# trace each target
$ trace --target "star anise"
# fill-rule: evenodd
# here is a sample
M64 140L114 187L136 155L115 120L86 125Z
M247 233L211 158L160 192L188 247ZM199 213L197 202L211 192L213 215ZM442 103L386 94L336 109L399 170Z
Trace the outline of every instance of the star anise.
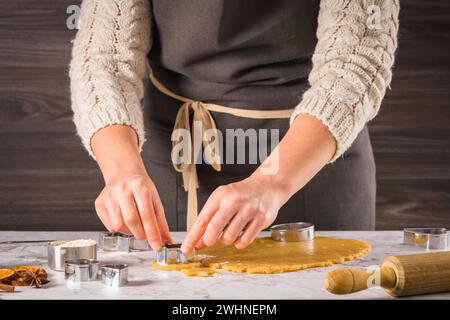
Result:
M16 278L10 283L14 286L33 286L39 289L43 285L49 282L47 279L47 275L46 271L42 268L38 267L25 267L21 268L15 268Z

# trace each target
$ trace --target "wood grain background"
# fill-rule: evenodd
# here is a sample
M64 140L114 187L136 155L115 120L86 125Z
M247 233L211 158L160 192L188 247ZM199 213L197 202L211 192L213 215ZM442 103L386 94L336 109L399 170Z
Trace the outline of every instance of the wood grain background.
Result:
M69 99L68 63L70 58L71 40L76 33L66 28L66 10L69 5L80 4L80 0L17 0L13 1L0 1L0 230L96 230L102 228L93 208L94 199L102 187L102 180L94 162L88 157L75 133ZM377 229L399 229L405 226L450 226L450 2L437 0L402 0L402 4L398 54L394 72L394 78L379 115L370 125L377 165L378 192Z

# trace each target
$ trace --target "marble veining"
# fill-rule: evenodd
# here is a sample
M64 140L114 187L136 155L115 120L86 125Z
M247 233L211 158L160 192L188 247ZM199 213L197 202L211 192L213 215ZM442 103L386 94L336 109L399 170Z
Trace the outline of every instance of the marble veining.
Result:
M217 277L201 278L189 278L180 273L154 270L150 267L151 261L155 259L155 251L125 253L97 251L100 263L129 263L129 286L116 289L104 286L100 281L84 283L78 288L72 288L66 284L63 273L50 270L47 265L47 252L46 243L35 243L33 244L14 244L0 245L0 267L7 267L19 265L41 265L48 271L50 283L41 289L22 287L17 287L14 293L0 292L0 299L390 299L383 289L375 288L351 295L337 296L329 293L322 287L327 271L344 266L335 265L331 267L311 269L288 273L271 275L254 275L230 273L219 270ZM401 231L335 231L337 232L318 232L319 235L365 240L372 245L372 251L366 256L354 261L346 262L345 266L366 267L379 264L388 255L426 251L423 249L402 245L403 236ZM21 240L98 238L97 232L17 232L5 231L0 233L0 241ZM431 299L450 299L450 293L421 296L412 298ZM172 234L176 241L181 241L186 233L178 232Z

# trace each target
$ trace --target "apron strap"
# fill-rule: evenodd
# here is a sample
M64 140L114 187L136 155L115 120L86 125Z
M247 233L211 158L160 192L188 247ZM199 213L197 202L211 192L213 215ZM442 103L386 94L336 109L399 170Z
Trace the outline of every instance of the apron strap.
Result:
M201 155L201 150L196 142L199 136L203 144L204 149L209 151L207 161L217 171L221 171L221 164L216 124L210 113L203 103L196 101L186 101L178 111L172 134L172 152L171 159L175 170L182 173L184 190L188 192L187 215L187 230L190 230L195 222L198 210L197 205L197 188L199 187L196 166L197 161ZM212 135L210 141L206 141L203 137L206 130ZM192 111L194 124L192 128L190 122L190 115ZM182 146L178 153L173 152L179 150L178 145Z
M149 77L153 85L161 92L184 103L178 111L172 134L172 163L175 170L182 173L184 190L188 193L187 210L187 231L190 231L196 220L198 212L197 188L199 187L196 165L201 150L196 145L196 137L201 137L204 149L211 151L208 155L208 163L217 171L221 171L221 163L219 151L218 138L216 125L210 111L229 114L240 117L259 119L289 119L294 109L265 110L245 109L225 106L197 101L178 95L166 87L155 78L151 71ZM212 136L210 141L206 141L202 138L205 131L209 131ZM183 147L178 154L174 154L174 149L181 143ZM193 115L194 126L192 128L189 120L191 112ZM199 129L195 122L200 122L201 126ZM189 141L182 141L186 139Z

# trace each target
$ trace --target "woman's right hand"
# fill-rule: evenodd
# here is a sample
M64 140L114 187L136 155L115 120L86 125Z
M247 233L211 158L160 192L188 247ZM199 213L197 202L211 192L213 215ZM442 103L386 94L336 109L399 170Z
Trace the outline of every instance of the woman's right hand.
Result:
M95 201L95 206L98 216L109 231L120 232L126 234L132 234L138 240L147 239L151 247L155 250L159 250L163 244L172 242L164 212L163 206L155 186L147 174L143 173L124 173L122 172L120 176L109 181Z
M95 201L95 206L98 216L109 231L119 232L133 235L140 240L147 239L152 249L158 250L166 243L173 243L170 234L162 203L154 183L150 178L140 155L136 133L131 127L124 125L112 125L102 129L95 133L91 140L92 150L101 169L105 182L105 187Z

